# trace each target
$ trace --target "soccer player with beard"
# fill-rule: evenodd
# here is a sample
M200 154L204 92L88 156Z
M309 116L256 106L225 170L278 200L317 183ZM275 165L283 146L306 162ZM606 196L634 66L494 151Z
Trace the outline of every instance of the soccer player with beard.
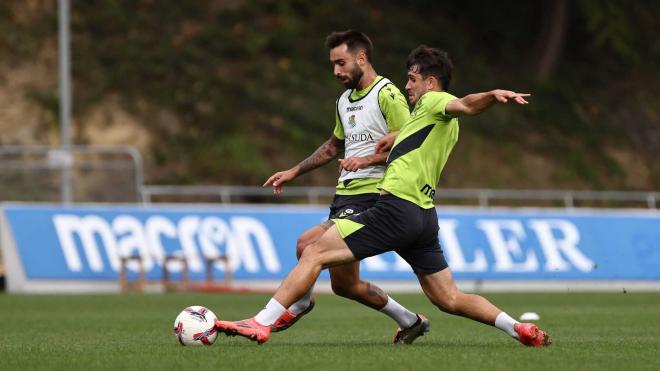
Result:
M550 336L532 323L519 323L482 296L459 292L438 242L438 220L433 201L433 196L443 168L458 138L458 116L479 114L495 104L512 101L518 104L527 104L526 94L502 90L471 94L459 99L446 92L449 86L453 66L446 52L422 45L411 52L407 61L408 79L406 86L410 103L415 106L412 114L397 136L387 135L377 145L377 150L391 149L387 162L387 168L379 187L381 196L375 205L359 214L342 219L333 219L334 224L313 244L307 247L295 268L289 273L265 308L253 318L237 322L216 321L216 329L229 335L240 335L262 343L269 339L271 324L293 303L304 295L314 283L322 269L353 262L388 251L395 251L411 265L426 296L442 311L461 316L493 326L525 345L537 347L551 345Z
M347 89L336 102L335 126L333 134L314 153L291 169L275 173L263 185L272 185L275 194L282 194L283 185L299 176L330 162L343 151L346 156L339 160L341 172L330 210L329 220L306 231L299 237L297 244L297 254L299 258L306 247L315 242L333 223L330 219L341 219L358 214L375 204L379 196L377 186L385 170L386 153L375 154L376 143L389 133L398 131L409 118L409 110L405 98L392 82L376 73L372 64L372 43L366 35L357 31L348 30L344 32L333 32L326 39L334 74ZM384 313L396 321L399 327L392 341L396 344L409 344L428 330L429 324L427 319L406 309L373 284L361 280L359 274L359 261L329 268L332 288L336 294L356 301ZM302 298L291 304L271 325L271 331L283 331L314 308L311 286Z

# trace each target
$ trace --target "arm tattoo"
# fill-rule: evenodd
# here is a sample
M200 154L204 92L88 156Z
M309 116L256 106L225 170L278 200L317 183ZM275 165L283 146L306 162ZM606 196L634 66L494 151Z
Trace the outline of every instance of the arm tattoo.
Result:
M344 141L337 139L334 135L323 144L310 156L298 164L299 168L299 176L309 171L319 167L329 162L338 155L338 154L344 147Z

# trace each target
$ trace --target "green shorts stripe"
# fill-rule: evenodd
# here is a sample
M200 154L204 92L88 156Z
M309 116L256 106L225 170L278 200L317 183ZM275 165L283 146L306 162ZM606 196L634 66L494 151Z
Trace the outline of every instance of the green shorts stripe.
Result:
M357 179L352 179L348 181L344 182L339 182L336 188L336 194L341 195L354 195L370 193L376 194L380 193L377 186L381 179L382 178L359 178Z
M340 235L343 239L354 233L364 227L364 225L353 221L348 219L331 219L336 225Z

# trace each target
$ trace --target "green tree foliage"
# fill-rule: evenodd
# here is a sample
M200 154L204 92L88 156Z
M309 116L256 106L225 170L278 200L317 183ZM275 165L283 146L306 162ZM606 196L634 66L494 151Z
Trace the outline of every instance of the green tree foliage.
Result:
M484 115L463 120L462 133L502 149L504 166L523 166L515 157L538 156L549 159L559 170L544 184L534 186L553 187L628 188L626 163L616 159L611 149L634 152L650 171L649 180L633 187L653 188L660 185L660 165L654 160L660 156L660 73L660 35L655 17L660 11L659 1L506 1L467 0L459 3L422 0L406 3L395 1L355 1L311 2L292 0L233 1L211 0L179 1L133 0L73 1L72 24L76 108L78 112L112 94L122 96L125 106L142 115L156 141L152 152L158 166L148 174L151 182L186 183L260 184L273 171L292 165L310 153L330 135L334 122L334 101L343 89L333 78L323 39L331 30L360 29L370 35L375 45L375 66L378 72L393 79L402 90L405 83L405 60L410 49L422 43L447 49L456 64L452 92L457 95L500 87L532 92L532 104L522 109L496 109ZM16 24L7 5L0 6L0 49L27 56L46 35L43 24L37 31ZM449 177L446 185L463 186L476 179L485 187L501 184L476 172L456 171L461 177ZM299 184L329 184L336 175L335 167L329 168L300 180ZM173 128L170 121L157 120L159 109L173 111L182 125ZM528 187L523 168L519 177L506 182L509 187ZM467 155L454 161L469 167L480 160ZM46 25L54 25L55 8L45 14ZM151 110L143 111L139 102L147 102Z

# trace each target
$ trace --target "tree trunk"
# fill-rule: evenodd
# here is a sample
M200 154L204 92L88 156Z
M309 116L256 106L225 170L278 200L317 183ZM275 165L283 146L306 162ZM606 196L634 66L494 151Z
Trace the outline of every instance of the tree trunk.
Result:
M565 40L568 23L568 9L567 0L545 0L541 32L537 48L538 62L536 73L536 79L540 82L545 82L550 78L560 58Z

